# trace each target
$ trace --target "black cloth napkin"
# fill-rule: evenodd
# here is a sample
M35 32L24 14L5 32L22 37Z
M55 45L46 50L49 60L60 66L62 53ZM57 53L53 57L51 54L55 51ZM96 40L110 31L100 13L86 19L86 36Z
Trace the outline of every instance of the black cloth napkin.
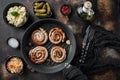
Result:
M89 68L88 69L87 73L88 72L93 72L91 71L95 72L96 69L96 73L101 72L115 68L120 68L120 36L112 32L106 30L100 26L92 24L91 25L93 26L91 26L95 31L94 39L91 41L90 46L88 52L88 56L92 54L96 55L95 56L95 60L93 65ZM116 53L112 53L111 51L110 53L108 52L103 51L106 49L104 48L110 48L107 50L112 50L110 49L114 50L114 52L116 51ZM112 55L108 57L105 55L108 55L110 54ZM84 32L85 32L83 29L83 35L84 37ZM115 55L118 57L113 57ZM87 70L86 68L85 72ZM89 59L88 62L89 64Z

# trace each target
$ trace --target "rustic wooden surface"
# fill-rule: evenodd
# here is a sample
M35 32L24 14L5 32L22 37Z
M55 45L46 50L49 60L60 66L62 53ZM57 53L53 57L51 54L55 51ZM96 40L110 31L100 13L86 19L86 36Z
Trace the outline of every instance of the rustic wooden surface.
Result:
M20 42L21 45L22 38L25 30L31 24L37 20L39 19L34 15L33 10L33 6L32 6L34 1L37 1L35 0L0 0L0 12L1 10L0 19L0 80L65 80L62 74L62 72L60 72L53 74L44 74L36 72L31 72L30 70L26 69L26 73L25 71L24 75L19 76L17 75L12 75L7 72L4 66L4 64L6 60L7 57L10 56L16 55L22 57L22 53L20 49L14 49L8 46L6 41L9 37L13 37L17 38ZM81 5L82 1L83 0L47 0L51 5L52 9L53 7L54 18L58 19L65 24L66 24L72 29L75 34L80 33L81 33L84 22L79 18L78 17L75 13L75 7ZM107 30L112 31L116 33L119 33L120 29L119 23L120 23L118 12L120 12L120 10L114 8L118 8L120 6L116 6L120 3L114 1L114 0L90 0L93 1L97 1L98 5L97 6L97 11L92 22L103 27ZM15 28L8 25L4 22L3 18L3 14L4 9L7 5L8 4L13 2L19 2L25 5L30 13L30 18L27 24L24 26L20 28ZM64 3L69 4L72 6L72 13L70 17L63 16L60 12L60 8L62 4L66 4ZM110 73L112 75L111 77L117 76L112 73L113 72L109 72L103 75L94 76L92 79L95 80L103 80L101 77L108 77L108 75L106 75ZM111 80L115 80L115 78L111 78L109 79L104 78L104 80ZM96 2L95 4L94 2L95 6L92 7L94 7L96 6ZM119 1L120 0L115 0L117 1ZM80 42L79 44L81 44Z

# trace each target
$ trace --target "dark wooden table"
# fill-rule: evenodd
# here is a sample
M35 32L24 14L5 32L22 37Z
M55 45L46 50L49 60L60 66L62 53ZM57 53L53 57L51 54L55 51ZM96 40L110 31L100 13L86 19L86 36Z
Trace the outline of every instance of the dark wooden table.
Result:
M4 64L6 60L7 57L10 56L16 55L22 57L22 53L20 49L14 49L8 46L7 44L7 40L9 37L13 37L17 38L20 42L21 45L22 38L26 29L27 28L34 22L38 20L40 20L34 15L33 10L33 6L32 6L34 1L37 1L35 0L1 0L0 3L0 12L1 10L0 19L0 80L65 80L62 74L62 72L60 72L53 74L46 74L35 72L30 71L29 68L27 68L25 74L20 76L16 75L9 74L6 70L4 66ZM75 14L75 10L77 6L81 5L82 1L83 0L47 0L51 5L52 9L53 7L54 18L58 19L65 24L67 24L73 31L75 35L82 32L83 25L84 23L81 18L80 18ZM95 5L96 4L95 2L99 3L97 8L98 12L97 11L94 17L91 21L94 22L94 23L104 27L107 30L112 31L119 34L120 28L118 25L120 22L118 12L120 12L118 9L119 5L120 6L118 2L116 2L120 0L113 1L115 0L90 0L93 1ZM20 28L15 28L8 25L4 22L3 17L3 12L5 7L10 3L12 3L13 2L19 2L25 5L27 8L30 14L30 18L27 24L24 26ZM72 6L72 12L71 17L67 18L69 17L63 16L60 12L60 8L62 4L66 4L64 3L69 4ZM78 40L80 40L78 45L82 44L81 43L81 39ZM101 79L97 79L95 76L95 80L99 80ZM115 8L117 8L116 11L115 10L114 12ZM107 77L107 72L104 76L106 75ZM96 5L92 6L95 7L96 7ZM109 5L106 5L107 4Z

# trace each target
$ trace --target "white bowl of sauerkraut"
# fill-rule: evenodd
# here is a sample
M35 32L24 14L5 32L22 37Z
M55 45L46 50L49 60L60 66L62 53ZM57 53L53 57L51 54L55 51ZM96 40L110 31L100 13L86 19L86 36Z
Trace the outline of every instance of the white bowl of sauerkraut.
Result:
M5 9L3 13L3 17L5 21L6 22L11 25L15 27L21 27L22 26L27 22L29 14L28 16L28 12L26 8L23 4L17 3L12 3L8 5Z

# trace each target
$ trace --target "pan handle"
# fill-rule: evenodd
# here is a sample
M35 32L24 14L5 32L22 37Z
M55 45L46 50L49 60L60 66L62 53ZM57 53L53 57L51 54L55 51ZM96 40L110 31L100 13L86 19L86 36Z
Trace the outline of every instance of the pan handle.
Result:
M83 74L81 70L74 66L68 63L66 63L65 66L66 66L63 70L63 74L66 79L71 80L88 80L87 76Z

